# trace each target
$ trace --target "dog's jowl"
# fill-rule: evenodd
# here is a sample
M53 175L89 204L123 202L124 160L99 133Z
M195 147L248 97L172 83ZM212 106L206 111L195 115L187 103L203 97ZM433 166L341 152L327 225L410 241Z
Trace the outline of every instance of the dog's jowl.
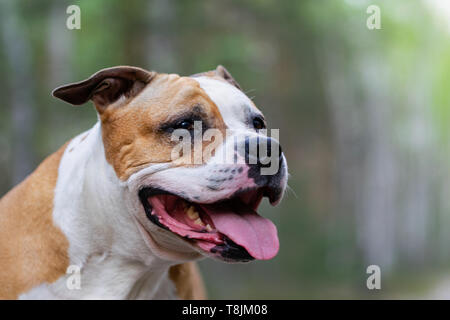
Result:
M0 200L0 297L11 299L85 299L94 298L127 299L205 298L203 283L194 261L206 257L232 263L272 259L279 250L277 230L273 223L256 212L264 196L275 206L282 198L287 182L287 164L277 139L266 134L264 117L224 67L220 66L215 70L186 77L147 71L136 67L120 66L99 71L86 80L57 88L52 95L74 105L80 105L92 100L100 119L91 129L72 139L47 159L25 180ZM77 286L67 286L73 275L66 270L77 269ZM276 169L267 175L268 167Z

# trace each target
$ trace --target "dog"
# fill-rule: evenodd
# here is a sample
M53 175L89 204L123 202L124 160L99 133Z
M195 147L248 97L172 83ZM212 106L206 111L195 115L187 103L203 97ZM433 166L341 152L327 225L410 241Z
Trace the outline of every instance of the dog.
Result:
M159 73L129 66L119 66L101 70L86 80L56 88L52 95L72 105L81 105L92 100L98 115L98 122L89 130L72 139L42 162L36 170L0 200L0 297L4 299L205 299L205 289L195 261L207 257L227 262L246 262L256 259L265 260L273 258L278 252L279 244L276 226L270 221L255 212L264 196L274 206L282 199L287 183L287 163L278 141L263 134L266 124L262 114L224 67L218 66L215 70L189 76ZM202 125L201 134L210 130L225 135L223 139L193 138L205 150L214 143L209 154L201 150L201 163L192 163L193 151L183 149L174 157L174 147L178 142L170 137L179 129L194 137L196 122ZM249 143L255 140L278 152L276 159L280 163L273 174L263 175L260 170L267 167L260 155L249 152ZM219 161L227 151L235 161ZM183 143L183 148L191 144Z

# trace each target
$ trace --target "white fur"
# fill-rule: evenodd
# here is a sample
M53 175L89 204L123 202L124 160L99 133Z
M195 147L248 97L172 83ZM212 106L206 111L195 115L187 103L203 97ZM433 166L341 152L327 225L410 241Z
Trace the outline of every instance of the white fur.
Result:
M232 157L235 141L241 141L246 136L255 136L259 134L248 123L248 112L260 113L251 100L241 91L228 83L208 77L195 77L196 80L217 106L226 125L229 136L225 140L215 151L215 155L204 165L193 167L172 167L167 164L156 164L140 171L130 177L128 183L131 194L137 192L142 185L158 187L181 196L192 201L210 203L229 197L243 186L248 187L256 187L253 181L247 177L247 167L241 157L236 164L229 160L230 154ZM236 172L240 169L244 170L239 174L235 174L232 180L228 180L231 171ZM220 172L220 169L228 169L228 172Z
M162 170L155 171L152 166L142 170L131 176L129 180L130 188L134 190L143 185L161 188L195 202L210 203L229 197L242 187L250 188L256 186L253 180L247 176L248 167L240 156L236 163L229 161L234 152L235 144L239 145L247 137L262 135L256 131L251 123L249 113L260 114L260 112L249 98L240 90L226 82L208 77L194 77L201 87L209 96L217 106L227 127L227 136L223 143L216 149L213 157L205 165L193 167L166 167ZM284 172L283 185L286 186L287 168L285 160L281 168ZM235 172L241 169L241 174L234 174L232 179L228 180L231 172ZM222 169L229 169L225 173Z
M245 131L249 133L253 132L246 122L246 110L251 110L259 114L260 113L253 103L242 91L231 85L223 81L204 76L202 77L198 77L192 78L199 83L201 88L206 92L218 108L225 123L230 130L241 131Z
M58 180L55 191L54 208L54 223L65 233L70 245L69 250L70 264L81 267L81 290L69 290L66 283L70 274L62 277L54 283L41 285L24 294L19 298L26 299L98 299L102 298L113 299L140 298L175 298L173 284L168 280L167 271L173 262L161 260L152 254L142 238L127 206L132 201L137 201L126 191L126 185L120 182L112 168L106 161L101 136L101 128L98 122L91 130L74 138L67 147L60 163Z
M178 236L151 223L147 218L138 197L139 190L144 186L159 187L196 202L212 202L228 197L241 188L255 186L247 174L248 167L243 163L230 164L227 173L223 172L224 167L220 160L227 151L233 149L233 137L239 138L242 134L251 135L259 134L248 124L248 112L259 113L251 101L241 91L226 83L205 77L194 78L217 105L228 129L232 131L232 139L228 138L216 151L215 155L205 165L193 167L173 167L171 163L154 164L134 174L125 182L120 181L105 157L100 122L91 129L73 139L66 149L60 163L54 201L54 222L62 231L68 239L70 264L81 267L81 290L70 290L66 284L69 275L65 275L52 284L42 284L19 297L23 299L82 299L175 298L174 286L168 278L168 270L171 265L203 257L199 249ZM230 179L230 172L234 170L236 174Z

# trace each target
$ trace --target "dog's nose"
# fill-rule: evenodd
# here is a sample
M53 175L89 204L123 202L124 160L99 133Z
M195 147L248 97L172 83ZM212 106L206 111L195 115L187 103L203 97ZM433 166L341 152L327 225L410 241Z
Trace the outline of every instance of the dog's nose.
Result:
M272 161L277 161L281 162L283 160L282 149L278 141L269 137L262 137L259 136L255 137L245 137L245 156L244 154L246 164L254 164L260 167L270 167ZM273 155L277 158L272 160L272 152L279 153Z

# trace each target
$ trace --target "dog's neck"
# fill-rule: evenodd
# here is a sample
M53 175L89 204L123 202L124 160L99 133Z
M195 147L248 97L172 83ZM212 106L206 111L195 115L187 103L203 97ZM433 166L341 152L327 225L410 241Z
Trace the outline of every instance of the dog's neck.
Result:
M162 260L150 252L138 230L134 220L126 206L130 193L125 190L126 186L117 177L105 158L102 140L100 123L97 123L93 128L73 139L69 144L61 161L57 185L55 190L54 211L53 215L55 224L62 229L69 241L69 252L70 264L81 271L81 289L67 290L67 283L74 274L69 274L50 285L41 285L21 297L32 298L34 294L41 298L45 293L48 297L67 298L97 298L101 297L118 299L137 298L171 298L176 290L168 277L168 269L174 262Z

